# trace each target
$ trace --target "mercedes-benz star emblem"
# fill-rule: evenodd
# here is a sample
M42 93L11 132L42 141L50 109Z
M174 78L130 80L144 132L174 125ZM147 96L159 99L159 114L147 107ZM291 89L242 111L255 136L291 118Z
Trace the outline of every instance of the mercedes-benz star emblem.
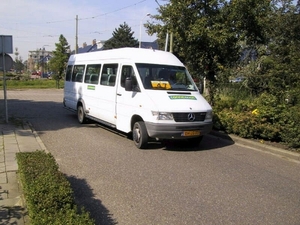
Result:
M195 119L195 115L193 113L189 113L188 116L188 120L190 121L194 121Z

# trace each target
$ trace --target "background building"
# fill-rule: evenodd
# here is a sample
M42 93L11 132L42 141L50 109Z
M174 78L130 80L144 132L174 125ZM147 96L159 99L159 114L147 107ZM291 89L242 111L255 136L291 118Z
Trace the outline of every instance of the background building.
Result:
M52 51L49 51L45 50L45 47L33 51L29 51L27 63L27 70L32 73L38 73L42 74L46 72L48 72L48 65L49 61L52 57Z

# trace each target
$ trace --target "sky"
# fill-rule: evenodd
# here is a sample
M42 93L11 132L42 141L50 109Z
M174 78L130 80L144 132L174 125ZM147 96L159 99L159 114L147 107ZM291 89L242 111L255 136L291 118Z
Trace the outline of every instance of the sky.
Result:
M133 35L135 39L145 41L154 41L157 36L147 36L145 29L141 24L152 20L147 14L156 15L159 4L163 5L167 1L159 0L124 0L50 0L1 0L0 7L0 35L12 35L14 53L18 48L19 56L23 61L27 60L29 51L34 51L38 49L43 48L48 51L55 50L55 43L59 43L59 36L62 34L67 40L71 47L71 50L75 50L76 24L76 16L78 16L78 44L81 48L83 43L92 44L93 39L100 40L107 40L112 37L112 32L125 22L126 22L134 33ZM15 60L15 53L10 55ZM142 27L142 31L140 35L140 27Z

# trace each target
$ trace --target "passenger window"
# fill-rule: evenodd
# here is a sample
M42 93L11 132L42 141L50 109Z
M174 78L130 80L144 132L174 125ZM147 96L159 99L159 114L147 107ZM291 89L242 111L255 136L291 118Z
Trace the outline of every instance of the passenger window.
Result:
M73 67L74 66L70 65L67 67L65 80L67 81L71 81L72 73L72 69Z
M83 78L83 73L77 73L75 78L75 82L82 82Z
M83 78L84 71L85 69L85 65L75 65L73 70L72 77L72 82L82 82Z
M84 82L87 83L94 84L98 84L99 80L99 76L101 68L101 64L94 64L92 65L87 65L87 66Z
M103 67L101 77L100 83L101 85L110 86L115 86L117 72L118 68L118 64L104 64Z

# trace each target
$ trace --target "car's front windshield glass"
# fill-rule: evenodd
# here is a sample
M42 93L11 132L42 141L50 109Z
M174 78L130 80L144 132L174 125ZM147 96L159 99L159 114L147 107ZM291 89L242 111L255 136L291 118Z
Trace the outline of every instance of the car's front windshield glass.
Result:
M143 83L144 89L163 90L171 90L194 91L198 91L191 77L185 67L175 66L164 65L152 64L145 64L137 63L136 65L141 79Z

